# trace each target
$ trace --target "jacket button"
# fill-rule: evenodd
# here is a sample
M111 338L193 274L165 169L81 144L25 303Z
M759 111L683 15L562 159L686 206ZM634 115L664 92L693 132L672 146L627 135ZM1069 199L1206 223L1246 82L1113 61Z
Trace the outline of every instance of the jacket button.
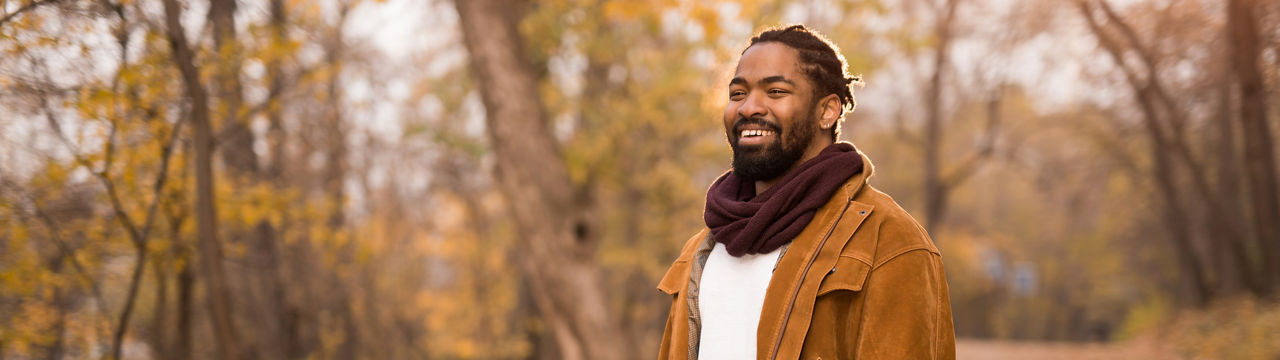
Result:
M864 211L859 211L859 215L861 215L865 216L867 212L868 211L862 210Z

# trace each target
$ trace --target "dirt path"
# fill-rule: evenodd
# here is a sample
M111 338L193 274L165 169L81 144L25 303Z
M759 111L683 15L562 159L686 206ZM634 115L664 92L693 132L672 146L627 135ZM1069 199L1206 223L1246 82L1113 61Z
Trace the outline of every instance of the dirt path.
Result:
M1060 359L1174 359L1178 357L1166 348L1162 348L1150 341L1132 341L1124 343L1058 343L1002 341L967 339L958 339L957 344L957 359L989 360Z

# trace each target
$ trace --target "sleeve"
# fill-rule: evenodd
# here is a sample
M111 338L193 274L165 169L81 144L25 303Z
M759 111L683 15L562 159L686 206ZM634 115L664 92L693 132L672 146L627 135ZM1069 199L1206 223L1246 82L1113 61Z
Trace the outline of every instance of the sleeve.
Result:
M955 340L948 291L940 255L927 249L906 250L873 268L865 286L861 326L855 348L856 359L955 359Z

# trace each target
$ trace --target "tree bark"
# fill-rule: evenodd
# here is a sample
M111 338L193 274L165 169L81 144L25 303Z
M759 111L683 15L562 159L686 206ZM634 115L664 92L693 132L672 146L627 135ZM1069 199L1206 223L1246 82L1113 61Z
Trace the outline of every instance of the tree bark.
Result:
M220 64L214 77L216 96L222 106L222 119L221 128L218 132L219 152L225 165L233 179L245 180L241 178L255 176L258 168L258 159L253 150L254 137L247 124L247 119L240 118L243 101L243 88L239 77L241 70L241 59L236 38L235 18L236 0L211 0L208 15L209 21L212 25L212 36Z
M534 73L527 63L516 27L521 9L529 4L524 2L515 4L496 0L455 1L471 63L486 110L486 130L497 160L496 169L500 188L507 200L522 238L518 244L524 255L519 261L530 282L529 287L540 314L554 336L564 359L622 359L632 353L607 305L602 279L602 270L594 260L590 243L577 241L573 233L574 191L564 162L551 135L539 97Z
M53 333L55 337L54 342L48 346L46 354L46 359L61 359L64 357L67 333L67 313L72 310L68 300L68 296L63 289L55 288L52 301L57 307L57 314Z
M116 324L116 328L113 334L112 349L112 359L122 359L123 345L124 338L130 327L130 323L144 272L147 259L147 249L144 242L143 246L135 244L135 256L136 262L133 267L123 308L119 319Z
M309 351L304 347L298 321L301 311L296 304L289 299L286 289L289 280L286 275L281 248L280 235L284 230L277 231L270 223L264 221L259 224L258 231L262 232L259 248L269 274L268 287L276 310L275 319L280 336L283 342L282 346L287 358L304 358ZM282 58L273 58L267 63L268 82L268 104L266 113L269 123L266 139L268 143L270 159L264 175L271 182L272 186L283 187L285 182L284 175L285 148L283 123L284 119L282 94L285 84ZM271 46L279 48L284 46L287 38L286 26L287 10L284 0L271 0L269 4L271 19L270 25L272 36Z
M176 358L171 351L171 337L168 331L170 324L169 316L170 312L169 289L169 271L172 267L168 261L157 260L152 263L156 283L154 311L152 326L152 337L155 354L161 359L171 359Z
M267 72L269 77L268 94L269 103L266 110L269 126L266 137L270 154L269 163L266 176L272 181L277 183L283 178L284 168L284 149L283 106L281 96L284 85L284 73L281 59L274 57L267 63ZM272 41L271 46L276 48L283 47L287 40L286 24L287 18L286 7L283 0L271 0L270 5Z
M329 69L325 85L325 97L328 106L322 125L325 163L321 176L323 181L322 188L328 201L328 212L327 227L335 234L341 233L346 224L345 209L346 199L345 182L349 168L348 164L347 127L345 121L341 81L346 53L344 28L352 5L344 2L338 5L338 18L325 44L326 63ZM362 338L357 326L357 319L354 313L354 285L360 283L356 270L343 272L335 272L330 276L331 286L338 291L333 303L342 328L343 337L335 352L338 358L356 358L362 346ZM354 267L352 255L354 249L352 241L344 241L339 250L338 267Z
M195 275L188 251L183 250L179 259L183 259L183 267L179 270L177 278L178 284L178 303L177 310L178 314L177 335L171 359L193 359L193 319Z
M943 221L949 192L942 176L942 105L942 90L948 66L948 55L952 34L952 25L959 0L946 0L944 7L939 13L935 25L935 35L937 43L933 61L933 71L925 99L926 115L923 132L924 161L925 229L936 238L936 232Z
M1280 198L1277 193L1276 166L1271 131L1267 122L1266 91L1260 67L1260 49L1258 29L1254 15L1258 7L1253 0L1228 0L1227 26L1229 30L1233 66L1241 97L1240 118L1244 136L1244 168L1251 197L1251 205L1262 263L1263 273L1261 277L1263 295L1269 295L1275 292L1280 278L1280 220Z
M207 290L207 299L215 340L223 359L236 359L242 355L234 326L228 285L223 269L221 247L218 241L216 211L213 195L214 177L212 166L213 143L208 96L200 80L200 73L194 62L194 56L186 38L185 31L180 21L181 5L175 0L163 0L167 33L171 47L173 61L181 74L187 96L191 102L191 117L195 151L196 194L195 211L197 218L197 240L199 244L201 270Z
M1233 90L1232 71L1225 62L1222 67L1221 79L1217 89L1219 96L1216 142L1214 151L1216 152L1215 183L1218 193L1226 204L1244 204L1241 189L1239 154L1236 146L1238 143L1233 108ZM1215 263L1215 285L1219 293L1230 296L1243 290L1243 279L1253 275L1247 273L1239 273L1240 267L1235 262L1241 258L1234 247L1211 246ZM1222 209L1225 213L1218 215L1229 220L1228 226L1242 230L1241 233L1248 233L1246 222L1241 220L1247 217L1240 207L1228 206Z
M1151 150L1155 162L1152 174L1157 183L1157 188L1164 203L1162 207L1166 225L1169 225L1168 235L1173 238L1173 243L1179 261L1190 277L1193 294L1191 305L1202 308L1215 296L1207 271L1197 255L1191 238L1190 218L1180 199L1180 193L1177 188L1173 165L1169 157L1169 145L1158 134L1158 128L1154 124L1150 101L1145 99L1142 103L1148 120L1144 122L1149 133Z

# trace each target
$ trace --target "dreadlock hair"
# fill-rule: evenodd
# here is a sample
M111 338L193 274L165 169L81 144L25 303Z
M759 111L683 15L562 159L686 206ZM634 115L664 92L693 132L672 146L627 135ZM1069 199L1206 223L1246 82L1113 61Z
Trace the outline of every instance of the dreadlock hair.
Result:
M864 85L860 75L852 75L848 73L846 60L840 52L837 46L821 34L802 25L797 24L784 27L774 27L767 29L752 37L747 48L756 44L766 42L776 42L797 50L801 71L806 74L814 85L813 89L814 101L829 94L836 94L841 102L843 112L832 128L832 141L838 140L844 113L851 113L856 106L852 87Z

